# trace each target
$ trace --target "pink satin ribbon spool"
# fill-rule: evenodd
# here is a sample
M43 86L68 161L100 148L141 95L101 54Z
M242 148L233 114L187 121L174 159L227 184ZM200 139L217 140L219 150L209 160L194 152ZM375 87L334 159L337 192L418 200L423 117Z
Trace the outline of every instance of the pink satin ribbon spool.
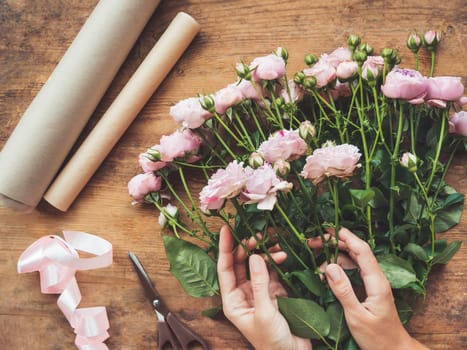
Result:
M81 300L81 294L75 276L76 271L94 269L106 267L112 264L112 245L107 241L92 234L75 231L63 231L64 239L56 235L44 236L33 243L22 253L19 259L17 268L19 273L34 272L38 271L40 275L41 292L48 294L60 294L57 303L59 307L76 333L75 344L80 350L104 350L109 348L103 343L108 337L109 323L105 307L97 307L77 308ZM77 250L96 255L90 258L80 258Z

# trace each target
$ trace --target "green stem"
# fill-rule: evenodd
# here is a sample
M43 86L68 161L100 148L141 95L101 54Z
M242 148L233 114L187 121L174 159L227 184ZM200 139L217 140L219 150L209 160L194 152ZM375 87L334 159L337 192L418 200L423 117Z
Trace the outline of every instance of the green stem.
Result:
M235 118L241 129L243 133L243 137L247 140L250 146L250 150L248 151L252 151L256 148L252 141L246 128L238 114L235 112L234 111Z
M396 175L396 168L398 161L399 146L401 141L403 125L403 110L402 105L399 112L398 126L394 148L391 158L390 188L389 209L389 223L390 239L392 252L395 252L396 249L394 241L394 212L395 200L394 196Z
M225 142L224 140L219 134L216 130L212 129L213 133L224 148L229 154L233 159L237 159L237 157L235 154Z
M238 145L248 149L244 144L242 140L239 139L237 135L235 135L235 134L222 119L218 114L216 111L214 114L214 116L216 119L222 126L232 137L237 143Z
M432 169L429 179L426 186L427 190L430 191L430 188L433 181L438 166L438 162L440 157L441 151L443 145L444 137L447 121L446 111L445 111L442 116L441 125L437 147L435 157L433 160Z
M297 238L301 244L303 244L307 250L310 256L312 263L314 269L317 270L318 268L317 264L315 260L314 254L311 249L308 245L304 234L299 232L298 231L293 223L292 223L287 215L278 203L277 202L275 207L276 207L290 228Z
M340 216L339 199L337 184L337 182L332 179L328 179L328 184L329 190L333 199L334 205L335 220L334 224L335 232L335 237L337 243L339 241L340 219L339 221ZM334 254L334 263L337 263L337 258L339 253L339 249L338 244L336 244Z
M256 114L251 106L249 106L249 115L251 115L253 119L257 129L261 136L263 142L266 138L265 134L257 117ZM248 115L248 111L247 111L244 106L243 108Z
M363 99L363 87L361 75L359 76L360 98L360 106L357 101L357 107L359 122L359 130L361 137L364 156L365 176L365 189L371 189L371 160L369 152L368 147L365 129L365 117L364 113L362 109L364 104ZM376 247L375 246L375 242L373 234L372 225L372 218L371 207L367 204L366 210L366 214L368 233L369 238L368 242L372 248Z
M415 70L417 70L418 72L419 68L419 57L418 52L416 52L414 53L415 63Z
M435 65L435 60L436 54L434 50L432 50L431 53L431 62L430 77L433 77L434 73Z

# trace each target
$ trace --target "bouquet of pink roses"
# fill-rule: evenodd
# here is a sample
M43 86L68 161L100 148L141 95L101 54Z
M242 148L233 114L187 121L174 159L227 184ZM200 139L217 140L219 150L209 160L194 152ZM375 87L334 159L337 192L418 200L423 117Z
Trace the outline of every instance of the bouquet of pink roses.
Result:
M436 46L440 39L439 33L431 31L422 36L410 35L406 44L415 55L416 69L401 68L395 49L386 48L374 56L372 47L353 35L348 38L348 45L318 58L311 54L305 57L306 67L289 79L286 72L288 52L280 47L272 54L256 58L249 64L237 64L238 80L213 94L188 98L171 107L170 114L182 126L140 155L139 162L144 172L129 181L129 191L136 202L152 203L160 212L159 223L171 232L163 237L171 271L190 296L203 297L219 294L216 269L220 225L228 225L240 247L251 236L257 237L259 251L268 255L270 248L278 244L287 254L287 260L281 266L270 261L291 297L279 299L279 307L295 335L316 339L318 348L355 349L356 345L347 329L341 307L322 277L321 266L338 259L339 251L327 231L345 226L369 243L393 289L401 320L407 322L412 314L409 303L413 295L425 294L426 282L434 265L447 263L460 247L461 241L448 242L437 235L458 223L465 198L443 180L455 153L466 151L467 113L462 111L464 87L458 77L433 77ZM418 71L418 51L422 46L432 52L432 66L428 78ZM361 282L355 269L350 268L347 273L356 286ZM311 249L309 239L321 240L321 249ZM193 193L193 182L205 184L199 193Z

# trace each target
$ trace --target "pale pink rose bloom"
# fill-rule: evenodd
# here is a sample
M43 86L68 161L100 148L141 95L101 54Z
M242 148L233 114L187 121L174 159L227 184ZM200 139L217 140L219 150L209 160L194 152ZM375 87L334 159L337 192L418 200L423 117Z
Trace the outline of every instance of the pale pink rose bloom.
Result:
M173 117L174 120L180 123L187 128L194 129L200 127L206 120L211 118L212 114L201 107L200 99L196 97L192 97L180 101L176 104L170 108L169 114Z
M395 68L386 76L385 84L381 86L382 93L387 97L395 99L403 99L412 104L420 104L424 102L424 99L427 93L427 80L418 70Z
M303 69L304 76L311 77L309 76L315 77L316 81L316 87L321 88L326 86L330 83L336 79L336 69L329 63L324 60L319 60L315 65L310 68Z
M461 81L461 77L444 76L427 78L427 91L426 102L430 105L437 107L446 108L446 101L458 101L462 96L464 92L464 87Z
M233 106L243 100L243 95L241 89L235 84L229 84L228 86L218 91L214 94L215 109L218 114L224 114L227 109Z
M359 166L358 162L361 156L359 149L355 146L348 144L337 145L337 146L331 144L326 147L317 149L313 151L312 155L308 156L306 160L306 163L301 173L302 177L309 179L316 185L328 177L334 176L340 178L347 178L353 175L355 169Z
M285 103L292 103L301 101L305 95L305 91L301 86L296 84L293 80L289 80L288 83L288 90L287 88L283 88L280 93L280 96L284 99Z
M325 61L330 64L335 68L336 68L342 63L346 61L351 61L352 57L351 59L352 54L350 50L348 48L344 47L339 47L329 54L323 54L320 58L320 62L321 60Z
M152 172L157 171L161 169L167 165L167 163L162 161L152 161L147 153L142 153L141 155L140 153L138 160L139 164L144 172Z
M286 181L281 180L277 175L275 171L270 164L266 164L254 170L250 168L247 171L248 177L246 181L245 188L241 195L241 199L247 204L252 204L256 203L259 210L272 210L277 200L276 196L278 191L282 191L287 192L291 190L293 185Z
M202 190L199 195L200 201L200 209L205 212L222 208L226 199L235 197L242 191L246 183L247 175L242 163L234 161L229 163L225 169L220 169L215 172L208 181L208 183Z
M160 177L155 176L153 172L147 172L149 173L140 174L133 177L128 183L128 189L129 193L133 198L137 202L143 202L146 195L152 192L156 192L160 190L162 181Z
M346 80L351 78L357 74L358 68L358 63L354 61L344 61L337 66L336 73L337 78L342 81L342 80Z
M261 84L256 84L256 90L255 88L250 81L246 80L241 80L240 82L236 84L241 93L243 97L243 99L249 99L257 101L262 101L263 97L267 95L263 89L262 88Z
M465 137L467 137L467 112L465 111L461 111L452 115L449 120L449 132L461 135Z
M255 58L248 67L252 70L252 76L253 80L257 81L262 80L272 80L281 78L285 75L286 69L286 65L282 57L278 56L274 54L269 55Z
M272 135L258 147L257 152L263 155L264 159L269 163L273 163L278 160L294 160L305 154L307 150L307 144L299 135L298 130L280 130Z
M362 78L368 81L368 77L370 71L372 75L374 79L375 79L380 76L384 67L384 61L383 57L379 56L368 56L365 62L363 63L362 68Z
M167 162L172 161L177 158L184 158L185 161L189 162L193 162L199 159L198 153L200 145L202 144L202 140L199 136L189 129L179 130L174 131L171 135L165 135L161 137L158 149L161 155L161 160Z

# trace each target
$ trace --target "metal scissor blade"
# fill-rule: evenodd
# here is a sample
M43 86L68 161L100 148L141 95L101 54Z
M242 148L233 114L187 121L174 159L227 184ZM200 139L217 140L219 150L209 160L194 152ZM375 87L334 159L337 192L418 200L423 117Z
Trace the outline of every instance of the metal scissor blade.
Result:
M166 310L162 303L160 296L154 286L154 285L148 275L143 266L137 257L132 251L128 253L130 259L133 263L136 269L136 271L139 277L145 291L146 296L157 313L161 313L164 317L168 314L168 310Z

